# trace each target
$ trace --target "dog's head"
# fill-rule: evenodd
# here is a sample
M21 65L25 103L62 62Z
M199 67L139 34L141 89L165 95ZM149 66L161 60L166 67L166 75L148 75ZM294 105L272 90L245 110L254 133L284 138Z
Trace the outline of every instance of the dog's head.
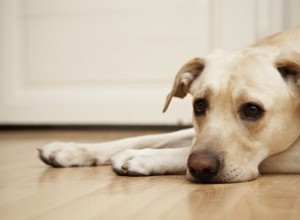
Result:
M258 166L268 156L287 150L299 137L300 133L300 54L291 51L285 52L278 52L252 48L231 53L217 52L205 58L195 58L184 65L177 74L172 90L167 98L164 110L166 112L172 97L184 98L189 92L193 98L193 123L196 134L188 161L187 175L190 180L202 182L241 182L255 179L259 175Z

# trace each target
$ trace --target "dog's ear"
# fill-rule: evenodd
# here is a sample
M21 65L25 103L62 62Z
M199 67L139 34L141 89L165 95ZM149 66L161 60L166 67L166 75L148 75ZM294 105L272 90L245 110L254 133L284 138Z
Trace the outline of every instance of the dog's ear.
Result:
M184 98L187 94L193 81L199 76L202 71L204 67L205 63L204 59L200 58L194 58L181 67L177 74L171 92L168 94L163 110L164 113L166 111L173 97Z
M300 53L293 51L282 51L278 56L276 62L276 66L278 70L281 74L284 79L289 83L291 83L297 87L300 95Z

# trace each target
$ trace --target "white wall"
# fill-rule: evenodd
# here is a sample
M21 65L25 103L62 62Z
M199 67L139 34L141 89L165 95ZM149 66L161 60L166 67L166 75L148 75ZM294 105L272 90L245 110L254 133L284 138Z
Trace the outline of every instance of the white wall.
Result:
M295 26L300 24L300 1L298 0L289 0L286 7L287 13L286 19L287 21L287 25L290 26Z
M267 34L283 29L286 25L288 1L278 0L135 0L0 0L0 65L0 124L168 124L189 123L191 118L191 100L175 101L165 115L161 113L165 96L169 90L174 76L178 68L189 59L220 47L229 49L243 46Z

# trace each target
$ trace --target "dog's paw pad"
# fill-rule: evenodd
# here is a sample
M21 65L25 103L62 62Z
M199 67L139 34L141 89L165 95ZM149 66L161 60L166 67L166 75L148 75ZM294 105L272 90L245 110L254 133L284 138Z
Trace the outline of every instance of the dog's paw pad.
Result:
M147 174L139 172L133 171L129 169L121 169L113 167L113 171L118 175L123 176L146 176L151 174Z
M129 168L129 163L127 163L129 162L125 163L121 166L122 170L128 170Z
M124 176L142 176L151 175L151 170L146 164L144 160L146 155L141 154L141 150L127 150L112 158L112 167L114 172L119 175Z

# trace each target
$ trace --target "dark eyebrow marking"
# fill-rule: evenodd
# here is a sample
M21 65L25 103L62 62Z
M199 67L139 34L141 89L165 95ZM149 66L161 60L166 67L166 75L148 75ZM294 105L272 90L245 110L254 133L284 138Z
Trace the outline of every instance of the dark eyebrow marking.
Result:
M194 100L196 100L200 98L204 99L208 99L212 97L213 93L213 90L209 87L206 88L202 91L196 94L194 98Z

